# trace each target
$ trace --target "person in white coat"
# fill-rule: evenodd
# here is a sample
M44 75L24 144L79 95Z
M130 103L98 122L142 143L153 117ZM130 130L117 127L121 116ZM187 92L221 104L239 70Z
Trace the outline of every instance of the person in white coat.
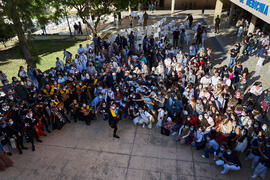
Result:
M152 120L153 118L151 114L144 110L143 109L142 107L139 107L139 111L137 115L138 115L137 117L133 119L133 121L134 125L141 124L144 129L145 125L148 125L148 128L151 129L152 127Z
M158 116L157 120L156 127L161 127L162 126L162 122L164 118L165 113L164 109L160 108L158 110Z

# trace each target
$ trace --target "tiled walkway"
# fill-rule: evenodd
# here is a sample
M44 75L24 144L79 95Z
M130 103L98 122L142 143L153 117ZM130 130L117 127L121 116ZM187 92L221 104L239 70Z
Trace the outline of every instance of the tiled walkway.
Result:
M35 153L30 150L24 151L23 155L19 155L15 152L12 158L15 165L5 171L0 173L0 180L7 180L13 179L24 180L30 180L34 179L43 180L78 179L123 180L121 179L148 180L160 179L169 180L225 180L229 179L246 180L250 179L251 174L251 170L248 163L243 161L243 169L239 172L232 172L226 175L219 175L222 168L216 167L212 158L208 159L202 159L201 156L202 151L198 151L188 145L181 145L175 141L175 137L170 136L168 137L160 134L159 129L155 128L151 130L133 126L132 122L122 120L119 124L119 133L120 139L113 139L111 135L112 131L106 121L98 120L93 122L91 126L87 126L81 122L68 124L60 131L56 131L46 137L42 138L43 143L37 144ZM26 145L30 148L30 143Z

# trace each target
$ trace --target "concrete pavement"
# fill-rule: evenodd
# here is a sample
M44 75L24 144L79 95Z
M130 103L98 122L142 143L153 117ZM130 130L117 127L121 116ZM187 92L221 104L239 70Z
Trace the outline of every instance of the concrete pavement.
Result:
M67 124L62 130L53 132L46 137L42 138L43 142L36 145L36 151L27 150L23 151L23 155L14 154L12 158L14 162L14 166L0 173L1 180L29 180L36 179L40 180L85 179L94 180L98 179L103 180L123 180L178 180L246 180L250 179L251 174L250 163L242 161L243 167L239 172L231 172L226 175L220 175L222 168L215 165L212 157L205 159L201 159L202 150L196 150L189 145L181 145L175 141L175 136L165 136L160 134L160 128L155 128L151 130L146 128L136 127L129 121L122 120L119 124L119 133L120 139L116 139L112 138L112 129L110 129L107 121L99 120L95 120L89 127L82 122ZM29 142L26 146L30 147Z

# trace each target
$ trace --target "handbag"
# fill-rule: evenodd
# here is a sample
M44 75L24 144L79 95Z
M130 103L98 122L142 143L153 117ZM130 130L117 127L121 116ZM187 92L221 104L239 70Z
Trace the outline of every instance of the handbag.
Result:
M161 127L161 134L164 135L169 136L170 134L170 130L163 127Z

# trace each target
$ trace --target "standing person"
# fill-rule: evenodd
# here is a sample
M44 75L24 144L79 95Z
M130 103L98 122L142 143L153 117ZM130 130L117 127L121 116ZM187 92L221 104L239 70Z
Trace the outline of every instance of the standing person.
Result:
M180 32L178 28L174 31L173 32L173 45L176 49L178 47L178 43L180 34Z
M23 66L20 66L18 73L18 77L19 77L22 79L20 80L24 82L26 80L27 76Z
M96 55L99 49L98 39L97 34L94 34L93 40L94 44L94 52Z
M134 27L133 26L133 17L131 15L129 16L130 28Z
M83 34L82 29L82 27L81 22L78 22L78 34Z
M35 151L34 138L35 136L38 142L42 142L39 138L39 137L34 128L34 123L36 123L36 119L33 118L33 113L31 109L30 109L26 115L25 118L25 124L26 134L28 138L29 142L31 142L32 146L32 151Z
M65 64L64 63L63 61L58 58L60 57L57 57L56 60L56 69L59 71L63 71L64 69Z
M119 10L118 15L118 24L121 25L121 12Z
M193 17L190 13L188 16L189 23L189 27L190 29L193 23Z
M256 67L256 71L260 71L260 69L263 65L265 58L266 60L267 54L267 46L264 46L260 51L259 56L258 63L257 61Z
M230 61L228 67L231 68L234 66L236 60L238 59L239 55L239 49L237 44L236 44L233 46L235 47L230 50L229 51L230 57Z
M65 49L64 50L63 55L64 53L63 60L66 60L66 63L70 63L72 58L72 53L71 53Z
M45 35L47 34L46 30L46 26L44 26L46 25L42 26L41 31L42 29L43 35Z
M114 102L111 107L109 109L109 124L112 129L114 129L113 133L113 137L116 138L120 138L117 134L117 130L118 130L117 126L119 119L120 121L120 117L119 106L118 108Z
M75 36L78 32L78 26L76 22L73 26L74 28L74 34Z
M219 16L218 14L215 20L215 33L219 34L220 22L221 21Z
M143 27L145 28L147 26L148 16L147 12L145 10L145 13L143 15Z
M207 38L207 31L205 27L203 27L202 32L201 41L203 49L205 46L205 41Z
M128 37L130 45L130 48L133 49L134 47L134 42L135 38L133 32L132 30Z

